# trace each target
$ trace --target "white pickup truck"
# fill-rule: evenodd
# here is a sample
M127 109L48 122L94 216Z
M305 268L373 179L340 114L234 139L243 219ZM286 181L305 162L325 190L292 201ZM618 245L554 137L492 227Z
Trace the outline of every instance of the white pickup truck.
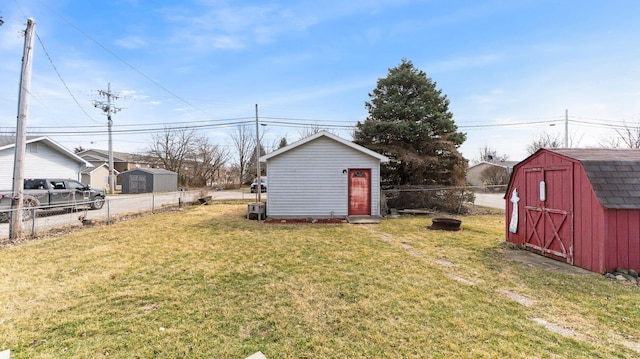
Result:
M102 190L93 189L89 186L71 179L44 178L24 179L23 206L23 220L29 220L34 213L36 209L41 210L67 208L75 210L83 208L99 209L103 207L105 200L105 192ZM2 191L0 194L0 220L8 220L13 198L14 197L12 191Z

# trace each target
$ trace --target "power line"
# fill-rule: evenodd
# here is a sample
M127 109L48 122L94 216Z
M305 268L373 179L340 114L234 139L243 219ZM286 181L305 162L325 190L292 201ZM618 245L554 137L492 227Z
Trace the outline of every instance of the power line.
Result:
M191 108L195 109L209 116L211 115L203 110L193 105L188 101L170 90L137 68L101 43L93 37L81 29L66 18L51 8L41 0L39 0L40 3L60 18L66 23L81 34L93 42L105 51L147 80L167 93L177 99Z
M85 115L89 119L94 122L99 123L97 120L93 119L81 105L77 99L73 94L65 81L62 77L45 47L43 42L38 33L36 31L36 37L42 48L52 67L65 88L76 104Z

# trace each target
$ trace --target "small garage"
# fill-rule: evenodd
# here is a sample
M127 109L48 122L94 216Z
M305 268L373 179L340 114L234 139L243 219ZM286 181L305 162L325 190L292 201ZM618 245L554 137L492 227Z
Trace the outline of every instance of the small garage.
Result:
M599 273L612 272L618 267L640 271L640 151L617 149L541 149L514 167L506 196L506 237L509 242L522 245L531 251Z
M261 157L260 161L266 163L268 182L268 197L266 209L267 217L278 218L325 218L353 216L380 216L380 164L389 160L387 157L328 132L322 131Z
M168 192L177 191L177 180L178 178L177 173L164 169L154 168L140 168L127 171L122 173L122 193L125 194L163 192Z

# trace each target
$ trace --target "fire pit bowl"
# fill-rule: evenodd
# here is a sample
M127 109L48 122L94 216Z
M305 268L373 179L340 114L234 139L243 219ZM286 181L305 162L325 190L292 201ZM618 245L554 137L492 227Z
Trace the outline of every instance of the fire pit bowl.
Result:
M449 218L432 218L432 225L427 227L432 230L460 231L461 227L462 221L457 219Z

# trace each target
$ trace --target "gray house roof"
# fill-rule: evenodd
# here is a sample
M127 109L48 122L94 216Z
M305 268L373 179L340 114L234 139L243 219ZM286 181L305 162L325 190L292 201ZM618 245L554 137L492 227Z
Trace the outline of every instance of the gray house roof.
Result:
M628 209L640 209L640 150L620 149L550 149L548 151L580 161L592 186L601 205L607 208Z
M136 171L159 175L177 175L177 173L165 169L157 168L137 168L126 172L132 173Z
M510 171L514 166L520 162L521 161L500 161L492 162L486 161L482 161L469 167L469 169L482 165L490 165L504 168Z
M102 161L107 162L109 158L109 154L108 150L94 149L87 149L78 153L77 155L90 161ZM143 155L121 152L113 151L112 153L115 162L134 162L144 160L148 160L148 158Z

